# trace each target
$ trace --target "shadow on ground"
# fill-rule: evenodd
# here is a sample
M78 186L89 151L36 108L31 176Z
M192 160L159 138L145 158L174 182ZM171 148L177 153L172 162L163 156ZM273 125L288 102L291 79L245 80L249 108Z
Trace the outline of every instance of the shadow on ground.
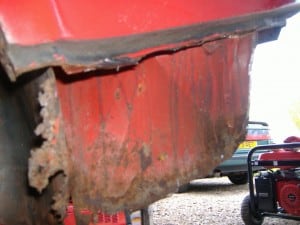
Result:
M231 183L228 179L224 177L225 178L219 179L215 178L211 178L199 179L191 181L189 185L186 189L185 192L206 192L225 191L231 191L244 190L248 190L248 184L242 185L236 185Z

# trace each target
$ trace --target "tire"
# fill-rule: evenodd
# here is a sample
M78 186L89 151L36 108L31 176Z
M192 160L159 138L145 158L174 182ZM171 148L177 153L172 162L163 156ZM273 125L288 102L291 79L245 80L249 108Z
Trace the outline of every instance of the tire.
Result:
M248 194L243 200L241 206L241 215L242 219L245 224L246 225L261 225L263 222L264 218L260 216L254 215L254 214L251 209L250 204L250 197Z
M228 179L234 184L238 185L242 185L248 183L248 174L246 173L242 173L238 174L232 174L228 175Z

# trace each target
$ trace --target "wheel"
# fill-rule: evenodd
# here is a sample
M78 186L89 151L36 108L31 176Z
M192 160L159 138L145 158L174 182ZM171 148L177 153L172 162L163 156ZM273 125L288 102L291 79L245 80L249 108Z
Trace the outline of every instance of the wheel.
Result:
M240 174L232 174L228 175L229 180L234 184L238 185L242 185L247 183L248 181L248 174L246 173L242 173Z
M243 200L241 206L241 215L242 219L245 224L246 225L261 225L263 222L264 218L260 216L254 214L251 209L250 204L250 197L248 194Z

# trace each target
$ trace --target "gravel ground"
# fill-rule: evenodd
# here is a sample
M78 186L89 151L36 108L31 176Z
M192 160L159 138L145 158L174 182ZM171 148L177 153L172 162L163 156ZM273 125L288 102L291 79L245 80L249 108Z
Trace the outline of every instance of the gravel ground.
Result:
M240 206L243 199L248 193L248 185L234 185L225 177L220 178L200 179L192 182L190 190L186 193L174 194L151 205L149 209L153 225L233 225L242 225L243 223L240 214ZM300 222L295 221L271 218L265 218L263 225L282 225L280 224L293 225L300 224Z

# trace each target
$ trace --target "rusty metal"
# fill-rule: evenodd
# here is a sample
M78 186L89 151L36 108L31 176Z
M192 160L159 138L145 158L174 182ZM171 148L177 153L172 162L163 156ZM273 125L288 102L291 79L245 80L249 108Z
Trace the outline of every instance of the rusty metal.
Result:
M52 210L61 217L64 217L66 207L70 196L68 185L68 169L69 155L65 140L63 127L55 80L55 76L52 69L47 69L40 78L39 84L38 101L41 108L40 112L41 120L35 130L35 135L42 137L43 141L41 145L31 150L31 154L29 160L28 176L29 180L29 185L37 189L41 193L48 185L52 177L58 176L59 182L56 182L56 191L52 197L53 201Z
M40 192L48 185L49 181L48 179L59 172L64 172L67 176L68 158L67 148L64 141L64 134L62 131L62 127L60 115L60 110L56 88L55 83L55 77L53 72L49 69L44 76L44 80L40 84L40 90L38 96L39 103L41 107L40 116L41 114L42 121L35 130L35 134L43 138L42 146L31 151L31 156L29 159L29 179L30 185L36 188Z
M160 198L170 192L175 191L178 185L183 184L192 178L204 176L219 162L230 155L244 135L244 127L247 121L249 77L248 75L250 58L255 44L255 33L247 35L234 37L205 44L201 47L191 48L172 54L157 55L144 60L134 68L113 73L99 76L95 73L90 78L82 79L69 77L60 70L56 70L59 100L61 104L67 143L71 151L70 163L72 168L69 179L73 204L79 208L88 208L96 213L98 209L111 212L123 209L138 209Z
M100 18L98 10L103 1L93 1L98 7L87 5L84 1L74 1L70 6L67 1L45 0L31 0L31 4L16 5L0 0L0 58L1 63L0 112L1 165L0 170L0 200L6 203L0 206L0 224L8 225L21 224L56 224L62 221L66 204L71 196L74 203L77 225L93 223L93 216L98 210L110 212L139 209L163 197L191 179L206 176L220 161L229 157L245 134L245 128L248 118L249 70L252 52L258 41L265 40L258 37L266 31L279 30L285 23L285 19L300 10L300 4L285 5L291 0L263 1L251 0L237 5L224 1L216 11L199 13L199 7L205 9L197 0L187 2L179 0L168 2L195 11L182 17L177 14L183 12L182 7L174 11L165 6L157 8L149 17L149 22L143 29L142 9L149 11L146 3L136 0L131 0L130 7L138 5L126 18L134 19L132 24L119 17L127 8L118 8L119 4L104 3L118 15L109 13ZM38 14L20 9L41 6ZM81 17L72 13L83 4ZM82 209L88 209L91 214L84 216L80 214ZM6 74L14 84L3 80ZM210 6L216 5L211 1L202 0ZM104 18L118 19L109 21ZM42 19L36 20L37 15Z
M0 162L1 166L0 173L0 198L2 203L0 207L0 224L7 225L17 225L21 224L28 225L38 225L42 224L49 225L56 224L62 219L64 213L65 198L63 201L63 195L67 189L63 184L64 178L61 174L53 174L46 189L40 194L33 188L29 187L27 178L28 166L28 161L32 148L38 148L42 142L39 137L36 136L33 131L40 121L39 110L39 105L36 100L40 90L39 85L45 77L41 76L45 71L37 71L13 84L5 80L5 72L0 68L1 79L0 86L0 119L0 137L1 141L0 156ZM53 200L57 201L53 206Z

